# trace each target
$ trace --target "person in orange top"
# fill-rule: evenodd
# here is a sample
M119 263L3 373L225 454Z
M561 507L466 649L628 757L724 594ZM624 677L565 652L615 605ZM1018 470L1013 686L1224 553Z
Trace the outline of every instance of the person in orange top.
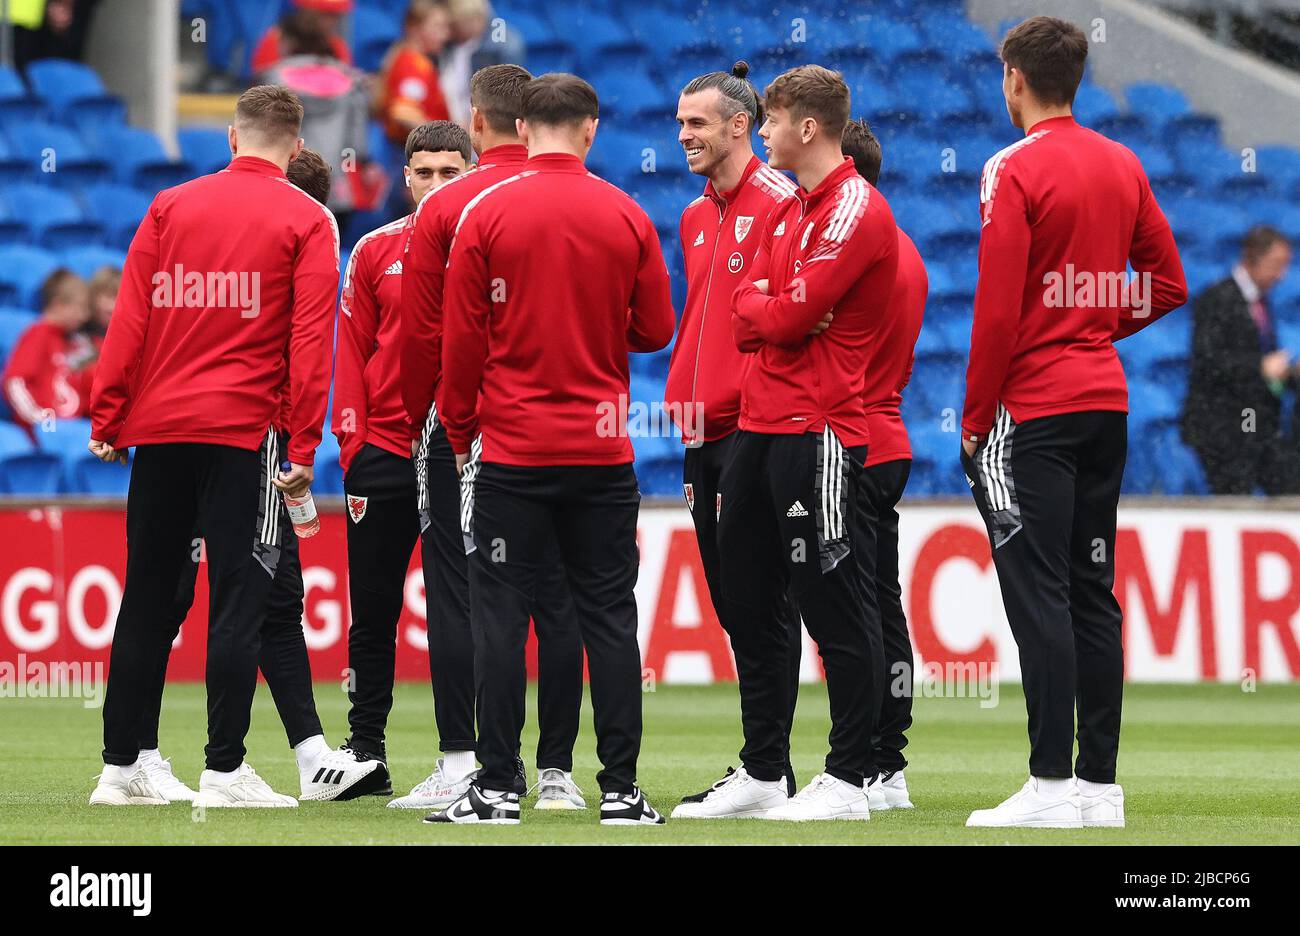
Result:
M451 119L440 85L439 73L435 60L450 37L450 15L446 4L440 0L411 0L404 17L404 34L387 53L381 66L377 88L376 110L388 138L403 147L411 129L430 121Z
M287 14L288 17L315 18L319 25L319 31L328 36L328 40L333 56L348 64L352 63L351 51L339 32L342 17L352 11L352 0L293 0L295 11ZM284 19L267 29L260 39L252 54L250 66L254 75L274 66L283 56L282 44Z

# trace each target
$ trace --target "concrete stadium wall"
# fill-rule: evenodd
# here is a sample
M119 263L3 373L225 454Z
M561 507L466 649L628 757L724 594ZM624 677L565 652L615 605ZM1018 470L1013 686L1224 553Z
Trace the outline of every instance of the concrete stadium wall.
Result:
M994 35L1003 20L1043 14L1058 16L1078 24L1090 37L1091 79L1123 100L1123 89L1134 82L1151 81L1171 84L1181 89L1196 109L1220 118L1226 145L1235 148L1282 145L1300 148L1300 77L1285 69L1218 44L1187 23L1148 4L1127 0L966 0L967 16Z

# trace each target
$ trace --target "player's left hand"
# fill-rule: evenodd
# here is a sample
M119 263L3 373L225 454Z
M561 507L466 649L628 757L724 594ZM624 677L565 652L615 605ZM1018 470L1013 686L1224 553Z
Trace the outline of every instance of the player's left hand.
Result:
M103 442L92 438L88 444L88 448L97 458L106 463L116 461L123 465L128 464L129 449L116 449L109 443Z
M458 476L462 474L465 466L469 460L469 453L455 453L456 469Z
M968 439L963 438L961 442L962 448L967 457L973 457L979 444Z
M308 491L314 478L314 470L312 465L305 465L291 464L291 470L287 472L279 471L276 477L272 479L274 485L280 490L294 497L299 497Z

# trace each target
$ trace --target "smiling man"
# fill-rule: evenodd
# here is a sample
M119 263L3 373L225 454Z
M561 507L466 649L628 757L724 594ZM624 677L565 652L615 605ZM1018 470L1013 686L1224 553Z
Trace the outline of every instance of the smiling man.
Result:
M797 186L787 177L762 162L753 152L750 137L763 115L757 90L746 79L748 64L736 62L730 72L713 72L695 78L682 90L678 109L679 139L692 172L707 179L703 194L686 206L680 221L680 238L687 281L687 298L672 353L665 392L668 412L675 414L686 448L683 466L683 491L692 516L710 596L720 622L731 620L722 608L717 539L720 476L735 440L740 408L740 380L747 356L738 350L731 335L730 304L735 287L749 279L768 216L782 200L793 196ZM747 815L784 803L795 782L786 754L784 782L769 789L751 782L744 768L730 772L707 792L690 797L674 810L673 817L694 818ZM780 620L790 638L790 720L798 685L801 631L797 613L789 603L782 606ZM738 679L745 681L755 662L744 656L745 642L736 643Z

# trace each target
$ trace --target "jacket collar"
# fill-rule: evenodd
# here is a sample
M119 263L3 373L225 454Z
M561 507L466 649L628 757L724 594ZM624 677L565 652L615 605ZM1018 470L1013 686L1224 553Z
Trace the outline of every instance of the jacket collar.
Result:
M1062 115L1044 119L1039 121L1026 131L1026 137L1033 133L1055 129L1061 129L1078 125L1073 115Z
M759 167L764 164L755 154L746 165L738 182L735 186L724 192L719 192L714 186L712 180L707 181L703 195L723 206L728 205L735 201L744 186Z
M285 178L285 173L278 165L260 157L246 156L236 156L227 167L228 171L247 172L267 176Z
M587 174L588 170L582 160L576 156L566 153L545 153L530 157L526 160L526 168L537 171L550 172L562 172L576 174Z
M815 210L820 204L846 180L856 175L855 165L851 157L846 156L841 164L829 174L810 192L805 191L802 187L798 188L796 193L798 198L802 201L807 211Z
M527 148L521 144L502 144L489 148L480 155L477 166L481 167L487 165L512 165L523 164L527 159Z

